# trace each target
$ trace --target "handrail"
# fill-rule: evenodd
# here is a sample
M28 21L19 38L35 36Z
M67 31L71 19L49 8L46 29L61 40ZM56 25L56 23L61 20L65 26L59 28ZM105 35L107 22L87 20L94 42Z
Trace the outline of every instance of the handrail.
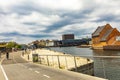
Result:
M67 54L63 55L40 55L39 53L39 56L72 56L79 57L83 57L96 58L120 58L120 56L90 56L92 55L89 56L83 55L79 56L81 55L68 55L70 54L66 55Z

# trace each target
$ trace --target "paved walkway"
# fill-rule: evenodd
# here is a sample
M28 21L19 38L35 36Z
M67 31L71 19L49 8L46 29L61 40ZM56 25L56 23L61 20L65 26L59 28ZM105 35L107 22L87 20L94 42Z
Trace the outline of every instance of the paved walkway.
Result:
M5 79L4 75L2 71L1 64L0 67L0 80L5 80Z
M94 77L88 75L77 73L74 72L61 70L52 68L46 66L38 65L31 63L29 63L20 57L20 52L14 52L16 53L11 53L10 56L9 60L5 59L3 60L2 65L6 74L7 78L10 80L105 80L105 79ZM0 80L5 80L1 78Z
M5 77L2 70L3 70L1 63L2 59L3 61L4 56L1 56L0 61L0 80L5 80Z

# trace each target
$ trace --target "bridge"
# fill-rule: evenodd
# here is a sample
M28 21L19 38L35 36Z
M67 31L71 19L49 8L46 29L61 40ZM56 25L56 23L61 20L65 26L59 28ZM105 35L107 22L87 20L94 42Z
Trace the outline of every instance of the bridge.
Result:
M28 62L21 57L21 52L19 51L20 52L16 52L10 53L10 55L8 61L5 57L5 55L3 55L0 59L0 80L107 80L105 79L100 78L87 75L79 73L68 71L64 70L56 69L49 67L41 65L35 64L31 62Z

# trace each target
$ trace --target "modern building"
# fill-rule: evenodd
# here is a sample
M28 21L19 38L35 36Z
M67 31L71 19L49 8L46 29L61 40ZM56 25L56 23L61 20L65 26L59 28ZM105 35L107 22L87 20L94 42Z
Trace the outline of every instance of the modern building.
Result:
M51 47L55 47L59 46L60 42L61 41L55 40L46 40L46 46Z
M63 35L62 36L62 40L60 40L59 45L60 46L75 46L84 45L88 45L91 40L91 38L75 39L74 37L74 34L65 34Z
M63 35L62 36L62 40L74 39L74 34L65 34Z
M113 27L109 24L107 24L103 26L99 26L92 34L92 48L95 49L103 49L104 46L115 45L120 45L120 32L115 28L111 28Z

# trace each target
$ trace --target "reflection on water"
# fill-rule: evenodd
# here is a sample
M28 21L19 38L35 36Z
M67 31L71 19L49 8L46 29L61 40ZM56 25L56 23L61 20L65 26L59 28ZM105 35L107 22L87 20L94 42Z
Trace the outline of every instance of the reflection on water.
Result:
M110 80L120 80L120 58L94 58L94 72L95 76L106 78ZM98 50L94 50L87 48L83 48L69 47L60 47L62 48L57 47L54 47L50 48L50 49L61 52L68 53L74 55L81 56L85 55L86 56L120 56L120 51L110 51Z
M83 48L69 47L51 47L50 49L61 52L68 53L74 55L79 55L77 56L84 55L88 55L92 56L93 54L91 53L93 53L91 49L87 48Z

